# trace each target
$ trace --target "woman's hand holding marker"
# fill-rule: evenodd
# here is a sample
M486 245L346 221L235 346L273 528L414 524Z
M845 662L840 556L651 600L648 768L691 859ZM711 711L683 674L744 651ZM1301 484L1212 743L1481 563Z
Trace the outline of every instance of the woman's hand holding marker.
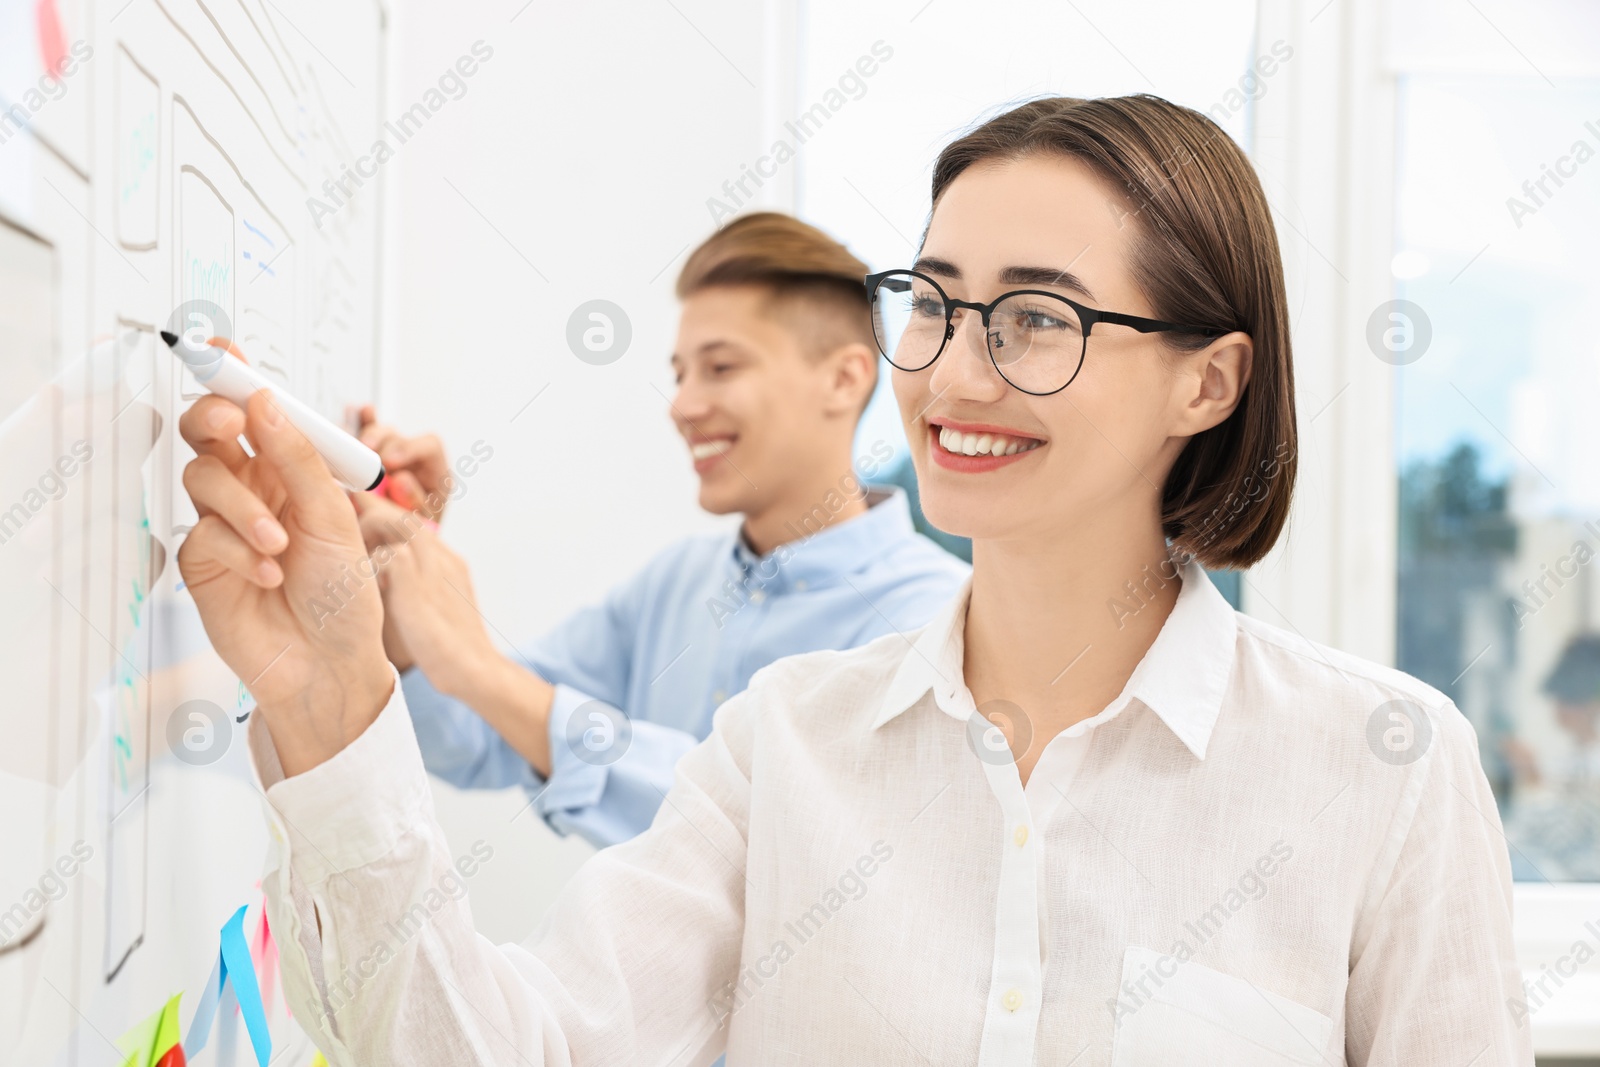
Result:
M287 419L267 391L252 395L244 410L220 396L201 397L181 416L179 431L198 456L184 470L183 482L200 516L177 553L177 563L215 650L255 696L287 776L301 773L326 761L360 735L384 707L394 687L381 636L383 610L376 582L356 580L368 557L350 501L306 436ZM238 439L242 433L255 453L248 456ZM331 608L329 588L341 590Z

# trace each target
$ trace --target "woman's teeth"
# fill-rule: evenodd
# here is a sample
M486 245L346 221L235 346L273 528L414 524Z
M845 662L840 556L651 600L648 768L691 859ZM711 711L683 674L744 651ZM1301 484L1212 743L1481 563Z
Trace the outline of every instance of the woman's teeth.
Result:
M725 453L731 447L732 441L725 439L695 443L691 445L691 454L693 459L697 461Z
M991 433L965 433L946 427L939 427L939 445L951 453L973 456L979 455L1002 456L1028 451L1039 446L1042 442L1036 440Z

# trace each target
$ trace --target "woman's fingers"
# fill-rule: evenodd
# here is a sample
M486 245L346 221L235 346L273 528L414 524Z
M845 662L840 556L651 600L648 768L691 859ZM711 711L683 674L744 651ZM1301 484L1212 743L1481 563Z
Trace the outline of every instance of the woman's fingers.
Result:
M246 581L263 588L273 588L282 583L283 573L277 562L255 550L228 524L217 514L202 517L189 532L180 551L180 559L186 579L189 574L204 574L208 564L220 565Z
M298 513L323 533L342 528L349 531L352 541L358 536L346 493L334 480L321 456L305 435L285 415L268 390L260 390L250 398L247 410L248 433L257 453L277 473Z
M288 544L288 534L260 498L240 481L238 476L215 455L201 455L184 468L183 484L201 517L216 516L257 552L267 556L279 554Z
M247 421L244 411L231 402L219 396L209 394L195 401L181 416L179 422L180 434L197 454L214 456L230 470L237 471L248 461L248 455L237 439L245 430Z

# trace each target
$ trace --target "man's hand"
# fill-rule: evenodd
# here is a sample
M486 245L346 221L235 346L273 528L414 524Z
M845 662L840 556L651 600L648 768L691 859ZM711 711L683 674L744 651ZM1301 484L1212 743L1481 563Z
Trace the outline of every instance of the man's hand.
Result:
M359 440L379 454L387 477L385 487L399 506L414 510L424 517L437 522L442 517L454 478L441 441L435 434L407 438L390 426L378 422L374 406L366 405L359 410Z
M426 528L418 513L399 508L374 494L352 494L357 511L360 530L378 576L380 594L384 592L383 571L397 549L404 546L413 535ZM417 665L405 641L401 629L385 594L382 637L386 656L401 674Z
M385 610L384 643L392 662L402 671L416 665L436 690L471 707L543 776L552 773L547 727L555 689L536 673L504 657L494 646L477 605L467 564L411 513L369 493L356 495L361 529L376 565Z
M198 456L185 468L183 480L200 517L177 552L177 563L215 650L251 691L270 730L286 776L302 773L338 753L372 724L394 687L381 640L382 608L376 582L360 577L370 570L356 518L346 497L309 441L281 413L266 390L253 395L246 411L218 396L201 397L183 414L178 428ZM250 441L253 457L238 443L241 433Z
M373 556L385 610L385 644L407 662L396 667L418 666L438 691L462 699L473 679L502 657L496 650L477 607L470 574L465 562L408 511L373 495L358 496L361 531Z

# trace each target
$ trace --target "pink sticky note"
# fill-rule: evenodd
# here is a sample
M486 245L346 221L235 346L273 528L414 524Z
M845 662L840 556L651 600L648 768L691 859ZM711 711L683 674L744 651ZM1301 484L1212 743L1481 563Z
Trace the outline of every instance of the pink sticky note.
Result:
M67 54L67 43L55 0L38 0L36 8L38 40L41 60L46 71L59 79Z

